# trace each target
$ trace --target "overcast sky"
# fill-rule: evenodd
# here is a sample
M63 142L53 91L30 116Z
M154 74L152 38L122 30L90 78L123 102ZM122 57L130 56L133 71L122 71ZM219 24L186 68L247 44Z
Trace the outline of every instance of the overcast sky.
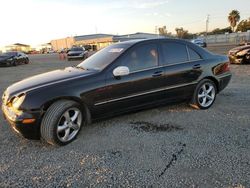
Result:
M0 16L1 20L0 39L0 46L19 42L20 43L35 45L43 43L50 42L50 40L69 36L99 33L116 34L125 34L137 32L144 32L155 33L155 26L161 26L166 25L168 30L174 33L175 27L183 27L190 32L199 32L205 30L205 22L207 14L210 14L210 19L209 30L219 27L228 27L227 15L232 9L236 9L240 11L242 20L250 17L250 0L182 0L119 0L115 1L109 0L1 0L0 5Z

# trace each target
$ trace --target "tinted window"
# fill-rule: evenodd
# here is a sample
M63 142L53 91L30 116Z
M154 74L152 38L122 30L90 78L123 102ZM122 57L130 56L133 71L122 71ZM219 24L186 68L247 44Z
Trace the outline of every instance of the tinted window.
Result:
M157 48L156 44L144 44L139 46L138 46L131 50L127 53L125 58L122 59L122 65L127 66L130 70L132 72L154 67L158 66L158 57Z
M79 48L75 47L76 48L71 48L70 51L83 51L83 48Z
M201 59L201 57L197 52L192 49L188 47L189 54L190 56L190 60L192 61Z
M162 47L164 59L163 64L172 64L184 62L188 61L188 56L187 52L186 45L184 45L179 43L170 42L162 44Z

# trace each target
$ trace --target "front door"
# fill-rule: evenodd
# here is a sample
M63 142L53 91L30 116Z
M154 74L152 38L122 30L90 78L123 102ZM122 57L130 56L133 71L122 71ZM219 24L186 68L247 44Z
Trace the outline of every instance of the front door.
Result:
M106 77L106 88L104 92L106 92L107 99L104 101L99 101L94 105L103 111L99 113L111 112L109 111L114 110L114 112L118 112L141 106L147 104L153 103L160 100L164 97L164 91L161 90L164 85L164 68L158 66L159 56L157 43L148 42L136 45L130 49L119 59L113 64L107 72ZM130 74L125 76L117 77L113 76L113 70L119 66L126 66L130 69Z

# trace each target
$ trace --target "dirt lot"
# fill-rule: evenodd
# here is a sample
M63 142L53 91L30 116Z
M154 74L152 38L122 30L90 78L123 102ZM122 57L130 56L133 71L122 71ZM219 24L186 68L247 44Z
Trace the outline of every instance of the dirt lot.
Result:
M233 77L229 86L219 94L213 107L205 111L194 110L185 104L166 106L117 117L97 123L83 128L77 140L64 147L53 147L37 141L26 140L15 135L0 115L0 187L105 187L109 186L122 187L231 187L250 187L250 95L250 65L231 65ZM0 69L0 96L8 85L29 76L79 63L75 62L60 61L57 55L34 55L30 57L32 64ZM226 47L212 47L208 49L222 54L226 52Z

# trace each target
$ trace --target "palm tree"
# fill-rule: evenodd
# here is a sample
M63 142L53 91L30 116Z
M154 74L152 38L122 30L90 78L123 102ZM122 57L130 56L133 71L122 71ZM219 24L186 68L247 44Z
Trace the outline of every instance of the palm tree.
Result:
M159 27L158 29L160 37L161 36L167 37L171 36L171 32L168 32L166 28L166 26L162 26L164 27Z
M188 31L183 29L183 27L179 28L177 28L175 29L177 36L177 37L182 39L183 38L187 38L189 34Z
M232 30L234 33L235 29L235 28L237 24L238 21L239 23L240 18L240 14L238 10L233 10L229 13L228 20L229 21L231 28L232 26Z

